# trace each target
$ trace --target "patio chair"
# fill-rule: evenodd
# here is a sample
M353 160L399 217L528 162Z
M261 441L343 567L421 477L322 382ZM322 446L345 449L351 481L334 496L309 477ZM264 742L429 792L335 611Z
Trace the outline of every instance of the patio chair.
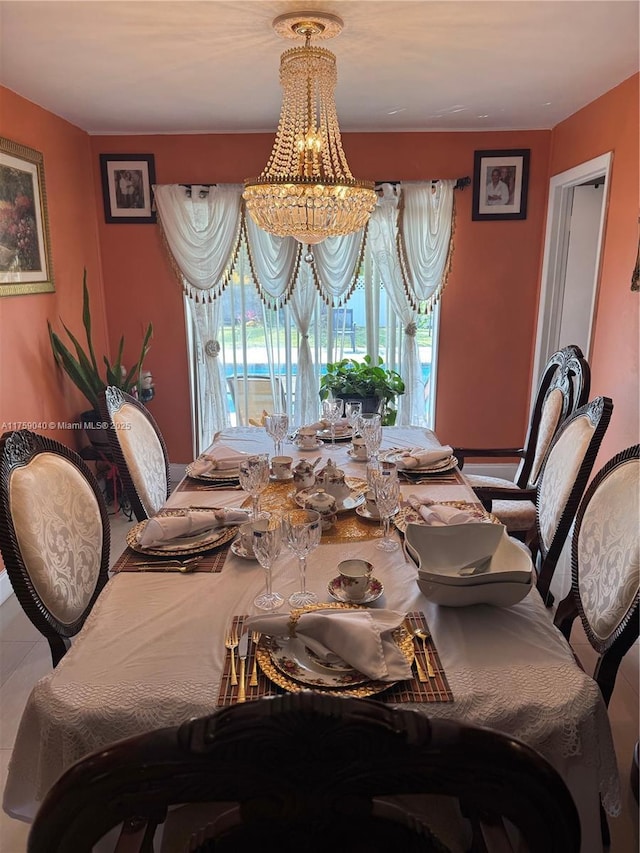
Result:
M227 381L236 412L238 425L247 425L250 419L260 419L264 411L271 413L276 412L286 412L286 398L281 378L277 376L273 380L268 376L258 376L249 375L245 376L228 377Z

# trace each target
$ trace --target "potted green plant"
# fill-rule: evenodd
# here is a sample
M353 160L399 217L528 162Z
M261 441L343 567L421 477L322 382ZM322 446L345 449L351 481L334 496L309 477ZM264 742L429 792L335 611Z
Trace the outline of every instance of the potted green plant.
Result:
M85 268L83 279L83 311L82 315L87 347L87 352L67 326L62 323L75 351L75 356L54 331L48 320L48 327L50 340L55 360L88 400L92 409L80 415L82 423L100 423L102 419L99 413L99 404L98 395L108 386L115 386L130 394L139 384L143 363L148 351L153 331L151 322L147 327L138 359L134 366L127 371L122 365L122 358L124 347L124 335L120 339L116 361L113 364L103 355L105 369L103 377L99 369L92 340L92 327L89 294L87 289ZM99 428L93 431L85 426L92 443L100 445L109 444L105 436L100 434Z
M369 355L365 355L363 361L347 358L337 362L327 364L327 369L320 382L320 398L324 401L329 395L346 400L363 400L363 411L381 411L383 425L394 425L397 415L396 402L397 396L405 392L405 383L396 371L383 367L383 360L379 356L375 364Z

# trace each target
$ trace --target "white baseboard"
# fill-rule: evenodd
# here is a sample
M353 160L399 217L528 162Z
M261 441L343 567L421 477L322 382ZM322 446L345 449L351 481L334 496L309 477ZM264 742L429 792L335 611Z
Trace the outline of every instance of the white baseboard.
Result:
M9 596L13 594L13 589L6 570L2 570L0 573L0 604L1 604L10 597Z
M470 464L466 463L463 469L463 474L466 473L481 476L488 476L497 477L505 479L513 480L517 467L517 463L500 463Z

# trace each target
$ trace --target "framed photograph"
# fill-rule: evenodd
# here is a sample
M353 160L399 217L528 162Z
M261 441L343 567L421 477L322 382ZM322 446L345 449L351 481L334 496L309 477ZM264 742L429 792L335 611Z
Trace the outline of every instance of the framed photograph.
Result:
M526 219L530 150L525 148L515 150L495 150L475 151L474 158L473 204L472 220L511 220Z
M150 154L100 154L105 219L106 223L156 223L156 214L152 211L153 197L152 186L155 182L154 156Z
M54 291L50 244L43 156L40 152L0 136L0 297Z

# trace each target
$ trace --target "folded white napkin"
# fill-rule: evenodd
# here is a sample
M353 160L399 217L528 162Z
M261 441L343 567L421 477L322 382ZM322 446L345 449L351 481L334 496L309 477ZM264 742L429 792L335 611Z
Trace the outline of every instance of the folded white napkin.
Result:
M385 681L403 680L411 677L411 666L392 637L392 632L404 622L405 614L390 610L320 610L301 614L296 626L296 636L318 656L329 661L336 656L370 678ZM284 615L251 616L245 623L249 628L271 636L289 636L290 616Z
M431 526L440 526L482 522L484 520L477 515L465 510L454 507L443 505L428 499L421 499L412 494L407 497L407 501L413 509L417 511L425 522L427 524Z
M233 449L224 445L219 445L210 451L202 454L191 464L191 473L198 475L202 475L218 470L222 471L227 470L232 470L238 468L241 462L248 454Z
M304 425L304 429L313 429L317 431L329 430L331 425L329 420L323 419L308 425ZM351 426L346 418L340 418L335 425L335 429L336 433L347 432L351 430Z
M232 525L241 524L249 520L249 512L241 509L213 509L209 511L186 510L180 515L159 515L150 519L138 535L138 543L144 547L151 547L164 544L178 538L197 534L205 530Z
M411 469L416 468L424 468L450 457L453 453L451 446L441 446L441 447L429 449L415 448L402 452L396 463L399 468Z

